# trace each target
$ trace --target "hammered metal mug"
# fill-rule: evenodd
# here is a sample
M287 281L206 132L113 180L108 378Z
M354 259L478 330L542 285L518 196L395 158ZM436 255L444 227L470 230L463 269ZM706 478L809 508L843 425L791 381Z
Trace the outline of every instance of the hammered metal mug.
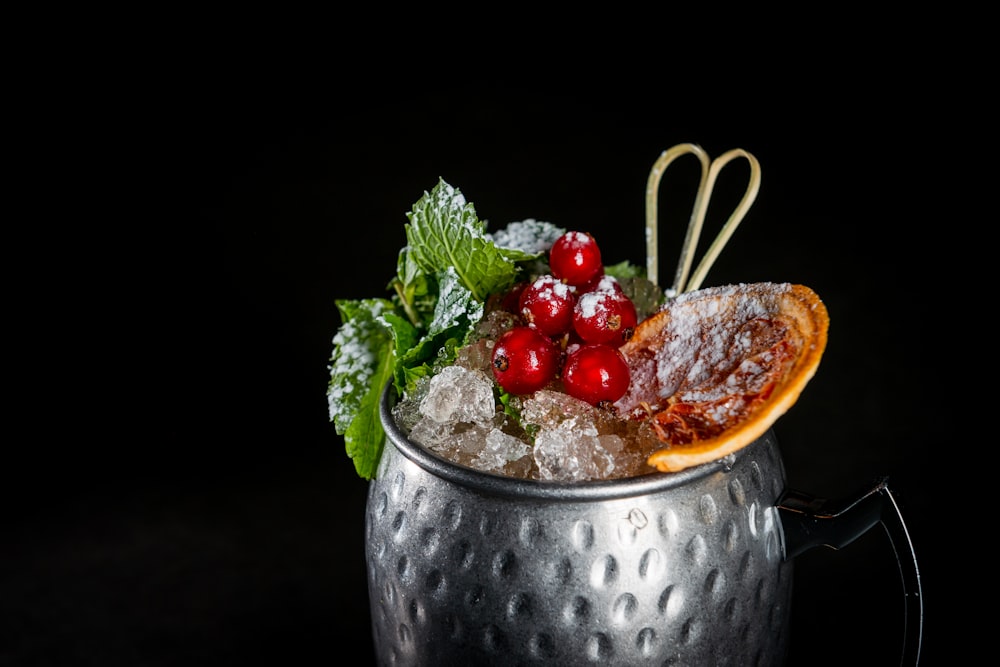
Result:
M375 651L379 665L780 665L787 653L793 557L815 546L843 547L879 523L885 527L897 557L906 597L902 665L919 662L923 615L917 562L900 510L884 481L859 498L837 504L785 489L785 472L773 430L731 457L677 473L655 473L635 478L600 482L561 483L514 479L476 471L440 458L404 437L390 414L396 396L390 384L382 394L381 419L388 438L377 473L369 485L365 527L368 586Z

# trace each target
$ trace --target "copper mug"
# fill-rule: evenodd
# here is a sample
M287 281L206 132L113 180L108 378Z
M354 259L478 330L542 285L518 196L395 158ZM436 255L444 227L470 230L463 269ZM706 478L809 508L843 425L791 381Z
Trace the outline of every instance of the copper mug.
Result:
M381 418L388 440L375 478L370 482L366 511L366 560L374 645L379 665L780 665L788 649L793 559L820 544L840 549L878 524L886 529L897 558L906 599L901 655L903 665L919 662L923 617L918 565L900 509L884 480L859 497L842 502L825 501L787 488L785 472L773 429L733 456L677 473L653 473L636 478L580 483L561 483L514 479L476 471L441 458L404 437L390 414L395 395L390 384L382 395Z

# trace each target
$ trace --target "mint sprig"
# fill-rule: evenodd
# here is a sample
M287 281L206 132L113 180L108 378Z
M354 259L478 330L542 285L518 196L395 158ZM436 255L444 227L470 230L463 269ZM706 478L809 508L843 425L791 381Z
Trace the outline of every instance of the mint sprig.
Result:
M338 434L345 437L345 447L360 477L373 479L385 444L385 434L380 421L379 403L383 387L391 380L402 396L414 389L416 381L455 359L457 349L466 344L476 323L482 318L487 297L510 287L543 253L496 245L486 231L486 226L459 190L442 180L413 205L405 228L407 244L399 253L396 276L388 283L389 299L336 300L342 323L334 337L327 394L330 418ZM562 231L549 225L549 233Z
M486 237L485 224L478 219L473 205L467 202L458 190L439 179L438 185L414 205L407 215L411 223L406 226L409 255L413 262L426 274L435 274L450 269L454 270L459 280L471 293L473 298L483 303L489 295L512 285L519 269L511 257Z
M381 389L392 375L392 361L393 332L385 326L383 316L396 307L387 299L366 299L357 301L339 300L335 302L343 322L333 339L333 350L329 368L331 376L327 391L330 418L338 434L344 435L347 454L353 461L359 475L369 479L380 457L384 441L384 432L378 418L379 402Z

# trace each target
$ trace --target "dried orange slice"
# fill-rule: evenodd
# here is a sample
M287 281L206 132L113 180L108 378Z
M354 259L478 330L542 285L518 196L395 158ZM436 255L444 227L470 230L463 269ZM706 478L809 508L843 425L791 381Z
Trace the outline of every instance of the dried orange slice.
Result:
M681 294L638 326L634 335L621 349L629 364L632 380L628 393L615 403L618 413L649 420L663 446L648 458L648 463L661 471L674 472L732 454L764 434L794 403L815 372L826 346L829 321L827 309L815 292L806 286L786 283L753 283L708 288Z

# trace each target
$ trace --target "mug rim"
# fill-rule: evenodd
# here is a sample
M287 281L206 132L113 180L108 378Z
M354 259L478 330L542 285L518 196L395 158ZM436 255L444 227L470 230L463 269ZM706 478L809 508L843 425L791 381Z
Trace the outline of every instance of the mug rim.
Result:
M768 439L774 439L772 427L749 445L721 459L691 467L679 472L662 472L654 470L644 475L620 479L567 482L515 478L475 469L447 459L408 439L397 425L392 415L392 407L396 401L397 395L393 381L389 380L383 389L380 400L380 420L388 441L405 457L417 466L438 477L481 493L530 499L563 501L586 500L603 500L656 493L675 488L717 473L724 473L732 469L738 460Z

